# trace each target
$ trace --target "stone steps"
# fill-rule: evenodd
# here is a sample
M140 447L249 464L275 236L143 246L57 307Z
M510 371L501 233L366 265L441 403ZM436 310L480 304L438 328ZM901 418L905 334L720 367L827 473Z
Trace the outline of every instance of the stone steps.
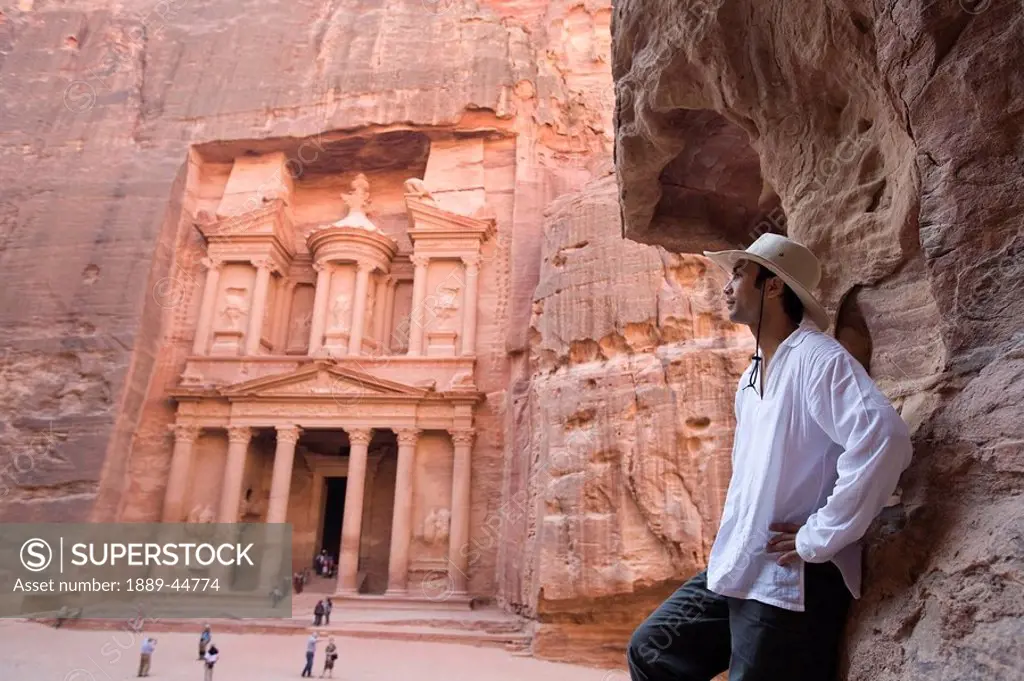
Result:
M348 623L317 627L308 626L293 620L212 620L152 620L145 624L146 632L197 633L204 622L209 623L215 633L246 633L306 635L314 630L328 636L404 641L416 641L470 645L480 647L499 647L517 653L528 653L532 636L524 630L486 631L444 626L427 626L424 621L414 624ZM63 627L69 629L104 630L123 630L125 625L121 620L78 619L65 622ZM39 623L52 625L53 620L33 620Z

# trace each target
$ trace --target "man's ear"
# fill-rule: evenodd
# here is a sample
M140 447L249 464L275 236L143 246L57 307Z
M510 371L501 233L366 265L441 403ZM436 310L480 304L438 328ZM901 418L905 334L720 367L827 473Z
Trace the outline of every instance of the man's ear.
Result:
M779 276L771 276L765 281L766 288L765 295L767 298L778 297L782 297L784 291L785 285L784 281Z

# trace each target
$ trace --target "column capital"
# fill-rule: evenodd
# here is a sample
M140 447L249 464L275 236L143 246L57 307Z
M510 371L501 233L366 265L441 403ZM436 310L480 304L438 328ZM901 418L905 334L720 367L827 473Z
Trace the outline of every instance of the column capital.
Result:
M387 274L384 278L385 283L387 287L392 288L396 288L399 282L399 280L397 276L393 274Z
M458 445L472 445L475 435L475 431L471 429L460 429L458 430L453 430L449 431L453 444Z
M372 430L367 428L354 428L350 429L345 429L351 444L368 444L372 437Z
M368 273L372 272L375 268L377 266L373 263L368 262L364 260L357 260L356 262L357 274Z
M415 445L422 431L417 428L400 428L396 430L398 445Z
M278 270L276 262L269 258L257 258L251 260L252 265L258 270L268 270L272 273Z
M298 440L301 434L301 429L294 425L277 425L276 430L277 442L289 442L294 445Z
M475 253L471 254L466 254L461 256L461 259L467 271L467 274L473 275L478 274L482 258L479 253Z
M318 261L313 263L312 267L318 274L325 271L329 271L330 262L322 262Z
M244 444L250 442L252 435L252 428L245 426L229 426L227 429L229 442Z
M195 424L171 423L167 427L174 435L175 440L193 443L198 439L199 434L202 429L201 426Z
M206 256L201 259L200 262L205 269L209 270L221 270L226 263L223 259Z
M426 267L429 263L430 259L429 256L422 254L414 254L410 256L411 263L412 262L416 268Z

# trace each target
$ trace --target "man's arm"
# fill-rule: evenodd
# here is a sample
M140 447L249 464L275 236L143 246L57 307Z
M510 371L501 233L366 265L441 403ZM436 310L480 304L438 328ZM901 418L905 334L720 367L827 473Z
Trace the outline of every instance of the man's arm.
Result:
M813 369L814 377L809 385L808 404L811 416L832 440L845 448L837 463L838 478L832 493L823 507L811 515L796 534L795 548L801 559L813 563L827 562L844 547L861 539L896 487L901 474L911 462L912 446L906 424L857 361L846 352L837 352Z

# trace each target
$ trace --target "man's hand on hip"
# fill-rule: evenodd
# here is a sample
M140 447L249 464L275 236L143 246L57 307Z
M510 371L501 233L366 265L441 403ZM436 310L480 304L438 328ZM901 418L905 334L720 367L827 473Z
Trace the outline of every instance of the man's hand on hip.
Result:
M801 526L790 523L774 523L769 526L769 530L778 534L770 538L766 546L766 552L773 554L781 554L776 560L777 564L784 566L802 560L796 550L796 535Z

